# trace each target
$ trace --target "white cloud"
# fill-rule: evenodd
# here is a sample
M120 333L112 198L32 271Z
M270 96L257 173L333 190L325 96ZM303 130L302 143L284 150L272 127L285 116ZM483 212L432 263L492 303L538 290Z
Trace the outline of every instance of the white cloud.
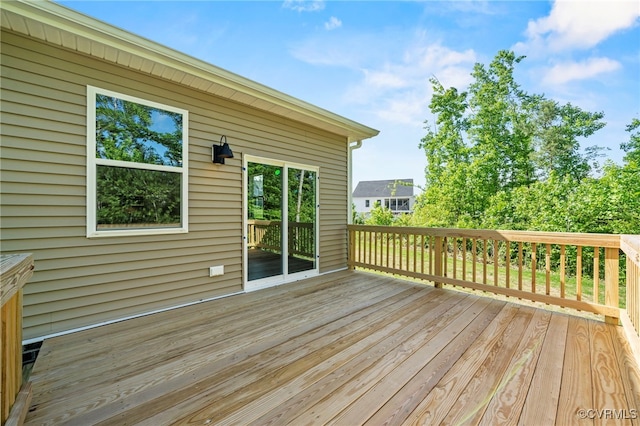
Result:
M604 58L592 58L579 62L567 62L556 64L548 70L543 78L543 82L547 84L556 85L564 84L572 81L581 80L592 78L601 74L615 71L621 68L621 64L613 59Z
M378 108L375 114L379 117L387 121L397 123L416 126L417 125L421 126L424 121L428 103L429 103L429 98L425 90L406 92L399 96L392 96L384 101L382 108Z
M323 10L325 6L324 0L285 0L282 7L294 10L300 12L313 12Z
M465 89L471 81L470 74L477 59L476 51L470 49L459 51L448 48L432 38L425 31L413 32L402 31L391 33L385 32L373 34L343 34L331 33L297 42L292 46L291 54L298 59L314 65L349 68L360 77L342 92L344 102L365 108L369 114L382 118L386 121L422 128L429 112L428 107L432 93L429 79L434 75L446 87L453 86L459 89Z
M332 30L338 28L342 26L342 21L337 18L332 16L329 20L329 21L324 24L326 30Z
M460 0L454 1L444 2L442 6L438 5L441 7L448 7L457 12L466 13L471 13L480 14L491 15L496 13L492 7L491 1L485 0Z
M529 22L526 32L527 41L517 44L515 49L526 53L533 54L550 50L555 52L576 49L589 49L619 31L632 27L637 24L640 13L640 8L637 0L590 0L586 1L564 0L555 0L549 16Z
M342 67L353 69L361 69L364 63L368 63L372 61L378 61L380 57L380 51L370 47L378 45L381 51L385 49L384 40L381 41L377 36L366 34L340 34L340 32L325 32L320 36L292 42L290 48L290 53L294 58L313 65L318 65Z
M363 70L365 78L364 81L365 85L378 88L394 89L406 87L408 82L398 73L394 73L393 71L385 70Z
M422 128L424 121L428 114L428 106L432 94L430 78L435 75L445 87L453 86L459 88L465 88L471 81L470 73L477 57L473 50L459 51L452 50L437 43L425 44L425 40L420 37L418 42L407 48L394 63L376 64L362 71L364 75L363 80L347 92L350 101L374 107L372 113L386 121L410 125Z

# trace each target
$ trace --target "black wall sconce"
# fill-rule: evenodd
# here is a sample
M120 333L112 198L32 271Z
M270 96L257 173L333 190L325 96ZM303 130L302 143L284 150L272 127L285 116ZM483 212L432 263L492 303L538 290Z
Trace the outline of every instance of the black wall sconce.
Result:
M225 158L234 158L233 154L226 140L226 136L222 134L219 145L212 145L212 162L216 164L225 164Z

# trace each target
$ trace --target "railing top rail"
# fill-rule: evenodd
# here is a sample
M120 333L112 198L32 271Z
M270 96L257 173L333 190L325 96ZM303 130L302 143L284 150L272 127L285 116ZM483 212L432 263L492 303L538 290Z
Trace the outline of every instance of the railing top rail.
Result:
M306 228L313 228L315 225L315 223L311 222L300 222L290 221L287 223L291 226Z
M621 249L627 254L627 258L633 262L640 267L640 235L620 235L620 241Z
M281 225L282 221L266 220L261 220L251 219L246 221L248 225L266 226L275 225ZM300 222L290 221L287 223L291 226L300 227L307 227L311 228L316 225L312 222Z
M356 225L349 225L348 228L354 230L412 234L417 235L426 235L444 237L454 237L497 240L515 242L530 242L546 244L558 244L580 246L621 248L621 235L612 234L557 232L527 231L495 230L463 229L449 228L404 227L386 226Z
M0 306L2 306L25 285L27 280L31 277L34 268L33 261L33 257L31 253L22 253L18 254L4 254L0 255Z
M266 226L271 225L277 225L281 224L281 221L267 220L249 219L248 221L247 219L247 224L252 225L262 225Z

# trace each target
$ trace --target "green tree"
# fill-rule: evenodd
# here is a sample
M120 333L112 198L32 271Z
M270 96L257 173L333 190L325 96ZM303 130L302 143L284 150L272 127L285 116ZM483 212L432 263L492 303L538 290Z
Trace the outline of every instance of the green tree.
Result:
M182 115L109 96L99 94L96 98L96 158L112 160L129 163L142 163L177 167L182 165ZM145 170L137 168L129 168L120 164L97 166L96 188L97 194L97 221L98 225L115 224L119 225L132 224L179 224L181 216L181 174L167 171ZM157 124L163 120L167 122L162 126Z
M290 222L314 223L316 214L316 172L304 170L300 169L288 168L288 195L289 199L288 210L288 218Z
M377 201L376 204L370 212L370 216L365 220L365 224L370 225L386 226L390 226L393 224L394 218L392 211L388 208L382 206Z
M515 66L523 60L524 56L516 57L513 52L501 50L487 68L482 63L476 63L471 74L474 80L471 84L469 90L470 95L469 104L472 112L469 118L469 137L473 141L472 156L472 168L477 184L475 189L482 194L478 213L484 210L490 197L505 188L513 188L533 182L533 165L531 160L532 146L532 112L539 101L539 97L531 96L522 90L515 80L514 75Z
M553 228L557 230L570 230L570 212L565 209L569 198L587 177L592 170L591 162L599 156L598 147L591 147L582 152L578 139L589 137L604 126L602 112L590 113L570 104L562 105L541 95L531 95L522 90L514 76L516 67L524 58L504 50L499 52L488 66L478 63L474 67L468 92L460 92L454 88L445 89L436 79L431 79L433 94L429 107L435 118L433 127L429 127L419 146L424 150L427 164L425 169L426 185L424 192L417 200L413 220L416 225L467 227L510 227L514 229ZM629 148L632 152L634 144L629 142ZM544 219L547 212L551 219Z
M626 126L626 131L630 132L630 138L628 142L623 142L621 145L621 149L623 149L626 153L624 161L628 163L635 162L636 164L640 164L640 119L634 118L630 124Z
M598 156L599 147L589 147L585 154L581 154L578 137L588 137L606 125L602 120L605 115L601 112L590 113L582 110L578 107L571 104L561 105L554 101L544 99L538 104L535 126L536 149L536 164L539 176L544 179L554 172L560 176L570 176L575 179L580 180L588 176L591 169L590 162Z
M159 165L178 166L182 165L182 115L109 96L98 94L96 98L96 157L107 159ZM155 122L163 118L172 122L166 129L160 130Z
M258 163L249 163L248 172L248 211L250 219L261 219L277 221L282 220L283 184L282 178L283 171L282 167Z
M434 128L427 127L427 133L421 141L420 146L425 152L427 160L427 164L425 168L426 190L417 199L416 210L422 213L419 217L424 216L424 223L433 226L442 226L446 224L457 223L467 215L469 207L475 204L476 195L467 183L469 168L470 153L464 137L469 125L466 115L467 103L467 92L459 92L454 88L445 89L437 79L431 78L431 82L434 92L429 107L432 112L436 117Z

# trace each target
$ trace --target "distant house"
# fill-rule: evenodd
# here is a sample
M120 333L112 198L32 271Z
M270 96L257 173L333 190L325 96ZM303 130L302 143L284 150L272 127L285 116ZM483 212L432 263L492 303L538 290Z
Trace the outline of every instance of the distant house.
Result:
M353 202L355 205L355 211L359 214L369 215L370 211L378 204L389 209L395 214L409 213L412 212L415 200L413 184L413 179L398 179L394 180L360 181L353 193Z

